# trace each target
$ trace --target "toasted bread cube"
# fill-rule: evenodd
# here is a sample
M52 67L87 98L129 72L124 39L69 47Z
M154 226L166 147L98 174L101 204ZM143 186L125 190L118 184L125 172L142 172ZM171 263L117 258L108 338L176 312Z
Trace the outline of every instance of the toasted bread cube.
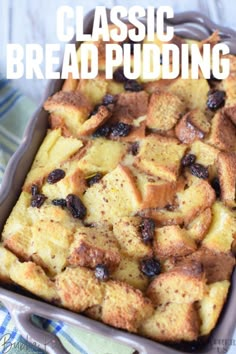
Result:
M102 306L102 320L107 324L120 328L128 330L130 332L137 332L138 327L140 326L144 319L148 318L153 312L153 307L150 300L144 297L142 293L138 290L123 282L109 280L105 285L105 295L104 300Z
M224 109L224 113L228 114L227 115L232 121L234 123L236 122L236 118L235 113L236 113L235 109L236 99L236 74L235 72L231 72L227 78L222 81L222 87L226 94L226 100Z
M209 89L209 87L206 79L202 78L197 79L199 80L193 79L188 79L178 78L178 79L174 81L172 85L169 86L169 92L175 94L182 99L183 99L188 109L188 110L199 109L204 112L206 108L207 96Z
M191 238L186 230L179 227L179 225L172 225L170 226L165 226L161 228L156 228L155 232L154 241L153 248L154 246L154 252L157 258L161 260L168 258L172 256L176 257L181 256L185 256L196 251L196 246L195 242Z
M0 281L3 282L7 283L11 282L10 273L11 266L16 262L18 261L18 258L11 252L5 248L4 248L2 244L0 244L0 260L1 258L0 267Z
M158 341L164 342L166 341L171 342L188 341L192 341L197 339L199 334L199 329L200 323L198 314L194 306L194 304L190 303L176 304L178 303L168 303L164 305L159 305L152 316L144 321L139 329L139 333L143 335Z
M174 200L175 195L179 189L183 186L183 179L176 182L172 182L161 180L157 177L152 175L147 174L139 170L132 166L129 166L136 180L137 185L140 191L142 196L142 200L141 209L152 208L162 208L169 204L171 204Z
M77 152L83 145L83 144L80 140L72 138L66 138L61 135L61 129L56 129L58 130L49 131L44 140L37 153L34 161L30 171L27 176L26 180L24 184L24 190L30 192L32 184L37 184L41 186L48 174L53 170L60 167L60 164L65 161Z
M226 206L233 207L235 206L236 188L236 154L232 153L226 153L222 152L218 155L217 164L218 172L220 184L221 194L221 199L224 203Z
M49 271L50 275L54 275L61 272L65 267L71 241L73 237L73 229L65 227L63 224L56 222L53 219L49 221L39 221L34 223L31 228L32 230L32 234L31 251L32 259L43 268Z
M91 175L98 172L105 173L109 172L116 168L118 164L121 160L127 150L127 144L120 142L116 141L112 141L104 138L97 138L86 146L84 155L78 162L77 167L87 176Z
M224 110L224 114L230 119L231 119L232 122L235 126L236 122L236 93L235 95L235 99L234 97L233 101L229 107L225 107ZM236 78L235 80L235 90L236 88Z
M107 92L107 88L108 84L104 76L100 74L94 79L80 79L79 83L77 88L78 92L82 93L87 99L91 105L95 105L100 103Z
M74 79L72 73L70 73L72 72L68 73L68 77L65 81L62 87L62 91L75 91L78 85L78 79Z
M209 229L212 219L212 215L211 208L207 208L192 221L187 227L188 234L192 239L198 243L202 241L207 233Z
M87 215L85 220L87 223L105 221L110 223L114 223L116 219L136 213L139 208L141 200L141 196L136 186L133 176L127 167L118 165L116 169L106 175L100 182L93 185L92 187L88 188L83 197L83 202L87 209Z
M225 281L213 283L207 287L207 293L199 303L199 313L201 321L200 331L200 335L208 335L216 325L218 319L224 304L229 290L230 282L226 280Z
M207 282L208 284L220 281L226 280L230 280L231 276L235 263L235 259L232 253L225 253L212 250L205 247L200 247L197 251L183 258L182 262L196 261L202 264L206 275Z
M48 301L58 301L58 295L55 286L54 282L48 277L40 266L32 262L26 262L22 263L18 262L14 262L10 269L10 277L12 281L29 291L38 296Z
M177 200L178 206L175 210L171 211L163 209L153 209L147 210L141 213L144 217L150 217L154 219L161 225L174 225L178 224L180 225L184 224L186 227L195 218L206 209L212 206L215 200L215 193L209 184L209 183L203 180L201 180L194 183L188 188L181 192L177 193Z
M212 126L210 135L208 141L208 143L212 145L221 150L228 151L236 151L236 127L226 115L221 112L223 111L218 111L215 115L212 120Z
M180 144L176 139L165 137L155 134L151 134L142 140L140 144L139 152L135 159L135 165L139 168L147 173L168 181L176 181L179 173L180 163L186 149L186 146Z
M132 257L133 259L137 259L152 256L152 250L150 245L143 243L141 236L140 227L142 220L140 217L124 217L117 220L113 225L113 231L115 236L118 241L121 248L122 252L128 256Z
M95 268L99 264L106 265L110 269L116 268L120 261L120 255L119 251L118 244L113 234L109 229L105 227L95 228L83 227L79 227L74 235L74 240L71 245L70 248L68 259L69 264L83 266L91 268Z
M140 265L138 260L124 256L122 256L120 263L115 271L111 274L111 278L115 280L118 280L126 283L137 289L142 290L140 291L145 291L148 285L148 277L143 274L140 269Z
M44 104L44 108L55 116L61 117L63 122L72 134L76 136L78 128L82 125L92 110L92 106L87 98L81 92L77 91L73 91L69 92L65 91L59 91L51 97L50 96Z
M102 309L101 305L95 305L91 307L84 311L84 314L89 317L93 319L98 321L102 321Z
M209 230L202 243L203 246L216 251L223 252L230 252L232 242L236 235L236 219L234 213L226 207L220 202L215 202L212 208L213 216L211 225Z
M70 309L73 311L79 312L83 311L92 306L101 304L103 300L104 292L104 284L98 281L95 276L93 271L83 267L75 267L71 268L67 268L61 273L57 275L55 279L56 287L62 306Z
M210 124L202 111L198 109L189 112L182 118L181 119L175 128L175 131L176 135L180 141L186 144L192 143L192 142L196 140L203 139L205 136L210 130Z
M102 105L103 106L99 106L98 111L98 112L87 119L78 130L78 136L86 136L91 134L96 130L108 120L112 113L107 107Z
M166 304L170 302L179 303L191 303L202 299L204 294L205 288L205 276L201 264L196 262L189 262L188 264L173 268L173 269L165 273L162 273L153 280L150 284L147 291L147 295L152 301L156 305Z
M164 130L165 131L173 128L181 116L185 111L185 106L182 100L177 96L167 92L154 92L151 97L148 108L147 120L147 124L148 128L160 130Z
M62 164L60 168L65 171L65 177L56 183L52 184L45 182L41 189L43 194L52 200L59 198L63 198L65 199L68 194L74 194L81 197L87 188L86 179L84 174L78 167L78 163L77 159L72 161L68 161Z

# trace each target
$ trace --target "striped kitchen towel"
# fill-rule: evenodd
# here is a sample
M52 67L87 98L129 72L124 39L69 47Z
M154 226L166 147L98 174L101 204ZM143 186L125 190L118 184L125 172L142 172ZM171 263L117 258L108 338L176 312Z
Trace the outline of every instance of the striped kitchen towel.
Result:
M9 159L17 148L22 138L26 124L31 116L36 107L29 99L21 94L18 90L13 87L9 81L0 76L0 184L6 166ZM127 347L92 333L69 326L61 322L56 322L34 316L33 321L38 327L57 335L70 354L129 354L133 353L133 349ZM6 308L0 302L0 353L20 354L31 353L45 353L41 350L30 343L24 340L17 331Z

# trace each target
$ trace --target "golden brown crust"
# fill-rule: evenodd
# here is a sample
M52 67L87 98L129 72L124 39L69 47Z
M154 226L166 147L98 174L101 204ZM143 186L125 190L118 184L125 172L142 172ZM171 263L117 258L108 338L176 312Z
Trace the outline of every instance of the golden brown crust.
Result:
M212 125L211 132L209 138L209 143L216 147L217 148L224 151L236 151L236 128L229 118L222 112L224 111L220 111L218 112L217 112L212 120Z
M220 184L221 194L221 199L225 204L226 205L230 207L234 207L235 205L236 189L236 154L232 153L227 153L221 152L218 156L217 162L217 166Z

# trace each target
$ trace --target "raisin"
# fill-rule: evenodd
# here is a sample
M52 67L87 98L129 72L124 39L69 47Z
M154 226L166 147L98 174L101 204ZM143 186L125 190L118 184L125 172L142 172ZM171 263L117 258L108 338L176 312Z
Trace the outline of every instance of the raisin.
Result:
M50 184L54 184L56 183L65 177L65 171L61 169L56 169L54 170L49 174L47 178L47 182Z
M186 155L182 158L181 163L183 167L187 167L190 166L195 163L196 159L196 156L193 154L188 154Z
M109 272L106 266L102 264L98 264L97 266L96 264L95 273L95 277L100 280L103 281L107 281L109 278Z
M192 174L193 175L199 178L206 179L209 177L208 169L202 165L197 163L190 165L190 170Z
M67 203L65 199L61 198L62 199L54 199L52 200L52 204L56 206L66 207L67 205Z
M131 148L131 152L133 156L136 156L138 154L139 150L139 144L140 143L136 142L132 144Z
M94 184L99 182L101 180L102 176L102 174L100 173L95 174L93 177L87 179L87 185L90 187Z
M208 93L207 106L210 110L216 110L219 108L224 106L225 102L225 93L224 91L216 90L212 90Z
M47 198L44 194L35 194L37 195L33 195L31 201L31 206L34 207L40 208L43 204Z
M136 80L127 80L124 85L125 90L128 91L138 92L143 90L142 84L141 86Z
M92 112L91 112L89 117L87 118L90 118L98 113L99 107L102 105L99 104L95 106Z
M34 183L31 187L31 192L32 196L34 196L38 194L39 194L39 189L37 185L35 184Z
M218 199L221 195L221 191L219 179L216 177L211 181L211 185L212 187L215 191L216 196Z
M155 231L155 222L154 220L149 218L144 218L146 219L143 219L140 225L140 228L142 239L145 242L149 242L153 240Z
M103 105L104 105L106 106L110 104L114 104L116 102L117 98L114 96L110 94L108 94L104 96L103 99L103 103L102 101Z
M154 275L159 275L161 271L161 266L159 261L153 258L149 258L141 261L141 270L146 276L151 277L156 276Z
M128 136L131 130L131 125L122 122L118 122L118 123L111 127L111 133L113 137L123 137Z
M164 64L163 63L163 57L161 53L160 55L160 65Z
M100 127L91 135L96 138L97 137L107 137L110 133L110 127L106 125L104 125Z
M80 199L80 198L73 194L69 194L66 198L66 205L68 209L71 213L74 218L82 219L85 217L86 213L86 207L85 207Z
M127 81L128 79L125 77L123 67L119 67L114 71L113 76L114 81L121 83L123 83Z

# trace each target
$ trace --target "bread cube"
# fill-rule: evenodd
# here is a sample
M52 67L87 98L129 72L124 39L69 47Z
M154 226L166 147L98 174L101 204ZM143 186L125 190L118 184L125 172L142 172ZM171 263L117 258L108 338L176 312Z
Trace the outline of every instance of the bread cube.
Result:
M182 100L177 96L170 93L166 92L157 91L152 94L151 97L148 108L147 120L147 124L148 128L160 130L165 131L173 128L179 119L180 119L181 115L185 113L185 106Z
M218 111L214 116L212 120L212 126L210 135L208 139L208 143L221 150L228 151L236 151L236 127L226 115L221 112L223 111Z
M184 263L191 261L199 262L203 267L206 277L207 283L209 284L225 280L230 280L233 269L235 264L235 259L232 253L225 253L212 250L205 247L200 247L197 251L183 258L183 259L179 261Z
M174 80L173 84L170 85L168 89L172 93L183 99L188 109L188 110L199 109L204 112L206 108L207 96L209 89L208 83L206 79L202 78L197 79L199 80L193 79L187 79L179 78L176 80Z
M86 136L91 134L101 126L108 120L112 113L110 109L108 107L101 105L103 106L99 106L98 111L98 112L87 119L81 126L78 130L78 135L79 137Z
M140 144L139 152L135 159L135 165L139 168L147 173L168 181L176 181L179 173L180 163L186 149L186 146L182 145L175 139L166 137L156 134L151 134L142 140Z
M189 144L196 140L203 139L208 132L210 131L210 124L207 119L207 118L201 110L197 109L196 109L187 113L178 123L175 128L175 132L177 137L182 143Z
M11 282L10 273L11 266L16 262L18 261L18 258L11 252L5 248L4 248L2 244L0 244L0 260L1 258L0 267L0 281L5 283L9 283Z
M66 92L68 91L60 91L48 98L44 104L44 108L51 113L56 117L59 116L62 120L63 124L65 124L71 134L76 136L77 130L84 122L89 115L92 110L92 106L90 102L82 92L76 91Z
M105 265L110 269L116 268L120 261L120 254L117 242L113 234L109 229L105 227L95 228L83 227L79 227L74 235L74 239L70 247L68 259L68 263L74 266L76 265L83 266L91 268L95 268L99 264Z
M200 323L198 314L193 303L168 303L166 304L157 306L153 315L144 321L141 325L139 329L139 333L157 341L166 342L166 341L171 342L188 341L192 341L197 339L199 334L199 329Z
M111 278L115 280L118 280L126 283L137 289L142 290L140 291L145 291L148 285L148 277L143 274L140 269L140 264L138 260L131 258L128 257L123 255L119 264L116 270L111 274Z
M142 293L138 290L123 282L109 280L105 285L105 296L102 305L102 321L112 326L120 328L125 329L130 332L137 332L137 330L143 321L145 319L152 315L153 311L154 310L150 300L144 297Z
M196 251L197 247L193 239L189 236L187 231L185 229L181 229L178 225L172 225L170 226L165 226L160 228L156 228L155 232L153 248L154 248L154 253L158 259L162 260L168 258L172 256L176 257L181 256L185 256Z
M79 159L77 167L87 176L91 175L98 172L105 173L109 172L116 168L119 163L126 152L128 147L125 143L120 142L116 141L112 141L104 138L97 138L90 143L88 143L85 149L84 156Z
M136 213L139 208L141 201L141 196L136 186L133 176L127 167L118 165L116 169L109 173L99 182L88 188L83 197L83 202L87 209L87 215L85 219L87 223L106 221L109 223L114 223L116 219Z
M83 145L83 144L80 140L72 138L66 138L61 135L61 129L56 129L58 130L49 131L44 140L37 153L34 161L30 171L27 176L23 188L26 191L30 192L32 184L36 184L39 186L43 185L44 180L50 172L57 168L59 168L61 163L65 161L77 152Z
M150 284L147 290L147 295L152 301L156 305L162 305L166 304L170 302L179 303L192 303L195 301L201 300L203 297L205 289L205 276L201 264L196 262L190 262L187 264L176 267L165 273L162 273L153 280Z
M34 223L31 228L32 230L32 237L30 250L31 254L33 260L43 268L47 270L51 275L54 275L61 272L65 267L71 241L72 241L74 229L65 227L63 224L56 222L52 219L48 221L43 220L43 221L40 220Z
M230 281L225 280L221 282L217 282L207 286L207 292L199 303L199 314L201 321L200 331L200 335L207 335L213 330L217 323L217 321L221 312L227 296L230 284Z
M83 311L92 306L101 304L103 300L104 292L104 284L98 281L95 276L93 271L83 267L74 267L72 268L67 268L61 273L56 276L55 281L56 287L60 301L62 306L68 308L73 311L78 312Z
M211 208L208 208L203 211L195 218L188 224L187 228L188 234L194 241L198 243L202 241L207 233L209 229L212 219L212 215Z
M236 220L234 212L230 210L226 207L220 202L215 202L212 208L213 215L212 222L207 234L204 239L202 243L203 246L216 251L223 252L230 252L232 243L236 235Z
M107 81L104 76L100 74L100 75L95 76L97 77L93 79L80 79L79 83L77 87L77 92L83 95L84 95L90 104L93 106L100 103L107 92L107 88L108 84Z
M236 154L232 153L227 153L221 152L218 156L217 162L217 166L220 184L221 194L221 200L223 201L225 205L229 207L234 207L235 205L236 189Z
M137 259L147 257L152 257L152 250L150 245L144 243L141 237L140 227L142 220L140 217L124 217L117 220L113 225L113 231L115 236L118 241L122 251L126 255L132 257L132 259Z
M40 266L32 262L26 262L22 263L18 262L14 262L10 268L10 276L11 280L25 289L42 298L47 301L56 302L58 299L58 295L55 286L54 282L48 277Z

